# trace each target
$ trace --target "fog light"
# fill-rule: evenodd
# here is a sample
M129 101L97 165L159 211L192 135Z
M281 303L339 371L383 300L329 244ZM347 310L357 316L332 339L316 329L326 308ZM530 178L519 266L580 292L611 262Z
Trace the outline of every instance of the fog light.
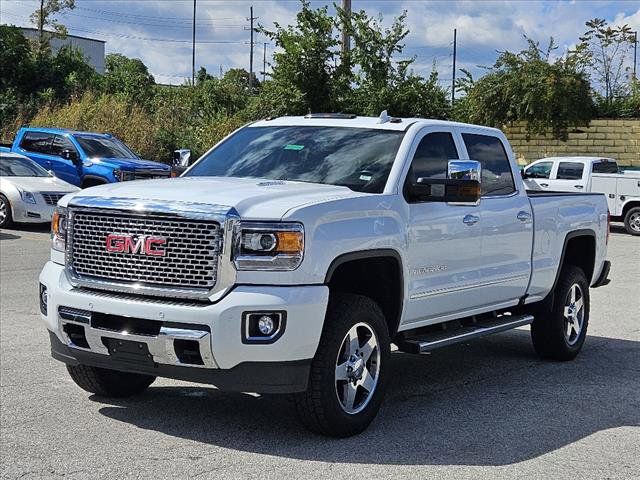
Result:
M282 336L285 328L286 320L286 312L282 311L263 311L259 312L244 312L242 318L242 339L243 343L252 344L252 343L265 344L272 343Z
M260 317L258 321L258 328L263 335L271 335L275 329L274 323L271 317L265 315Z
M48 297L47 288L45 285L41 284L39 286L39 298L40 310L42 314L46 316L47 315L48 307Z

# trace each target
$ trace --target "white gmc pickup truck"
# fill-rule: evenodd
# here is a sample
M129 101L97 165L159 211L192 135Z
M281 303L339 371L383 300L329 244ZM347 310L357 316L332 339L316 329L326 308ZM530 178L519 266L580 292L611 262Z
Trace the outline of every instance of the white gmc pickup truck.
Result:
M365 430L379 409L388 380L392 342L401 352L417 353L530 324L534 348L544 358L568 361L577 355L585 340L589 318L589 289L606 283L610 263L605 260L608 235L607 201L602 194L526 192L506 136L497 129L435 120L391 118L384 112L378 119L332 114L267 119L246 126L231 134L199 159L180 178L104 185L68 195L61 200L52 223L52 256L40 275L40 309L50 336L53 357L65 363L72 379L83 389L104 396L130 396L144 391L158 376L212 384L222 389L263 393L291 393L301 421L312 430L331 436L349 436Z

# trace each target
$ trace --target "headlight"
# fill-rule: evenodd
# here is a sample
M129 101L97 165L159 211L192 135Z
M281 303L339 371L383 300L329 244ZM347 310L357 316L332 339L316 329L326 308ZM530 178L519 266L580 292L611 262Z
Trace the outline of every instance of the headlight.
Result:
M135 172L131 171L124 171L119 169L115 169L113 173L116 179L121 182L123 181L127 181L134 180L135 178Z
M56 207L53 214L51 227L52 247L56 251L66 252L67 223L68 218L67 213L67 209L63 207Z
M31 204L36 204L36 200L34 194L31 192L23 190L19 190L20 195L23 202Z
M238 270L267 270L280 271L295 270L302 262L304 251L304 230L302 225L298 223L284 223L240 222L234 233L234 264Z

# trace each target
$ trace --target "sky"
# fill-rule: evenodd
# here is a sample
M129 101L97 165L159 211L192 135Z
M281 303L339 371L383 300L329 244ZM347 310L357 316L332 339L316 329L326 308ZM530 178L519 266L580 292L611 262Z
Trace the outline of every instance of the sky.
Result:
M557 53L561 54L574 45L585 30L584 22L595 17L604 18L612 24L627 24L634 30L640 30L640 1L608 1L582 0L560 1L483 1L479 0L419 1L396 0L376 1L352 0L352 10L365 10L371 15L382 15L386 25L406 9L409 34L405 40L406 47L401 58L416 57L413 67L415 73L426 76L436 67L443 85L449 85L452 77L453 29L457 29L457 69L464 68L479 76L484 70L480 67L494 63L498 51L507 50L516 51L526 46L525 35L546 46L552 35L559 47ZM139 58L146 64L158 83L182 84L191 74L191 45L193 0L76 0L76 9L55 17L67 27L70 34L106 40L106 53L120 53L133 58ZM298 1L245 0L227 1L197 0L196 29L196 68L203 66L214 75L235 67L249 68L249 28L250 5L254 7L255 23L270 28L276 21L283 26L293 22L300 5ZM28 16L39 7L39 0L0 0L0 23L31 27ZM255 37L254 71L262 72L264 42L269 40L257 33ZM313 8L329 4L329 11L333 12L333 2L312 1ZM266 50L268 63L275 46L267 43Z

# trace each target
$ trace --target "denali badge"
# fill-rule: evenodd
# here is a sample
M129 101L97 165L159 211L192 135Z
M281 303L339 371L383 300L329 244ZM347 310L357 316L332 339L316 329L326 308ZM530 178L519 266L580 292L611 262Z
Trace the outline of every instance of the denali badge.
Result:
M110 253L125 253L150 256L166 256L166 251L164 247L167 243L166 238L159 237L143 236L134 237L130 235L109 234L106 238L106 250Z

